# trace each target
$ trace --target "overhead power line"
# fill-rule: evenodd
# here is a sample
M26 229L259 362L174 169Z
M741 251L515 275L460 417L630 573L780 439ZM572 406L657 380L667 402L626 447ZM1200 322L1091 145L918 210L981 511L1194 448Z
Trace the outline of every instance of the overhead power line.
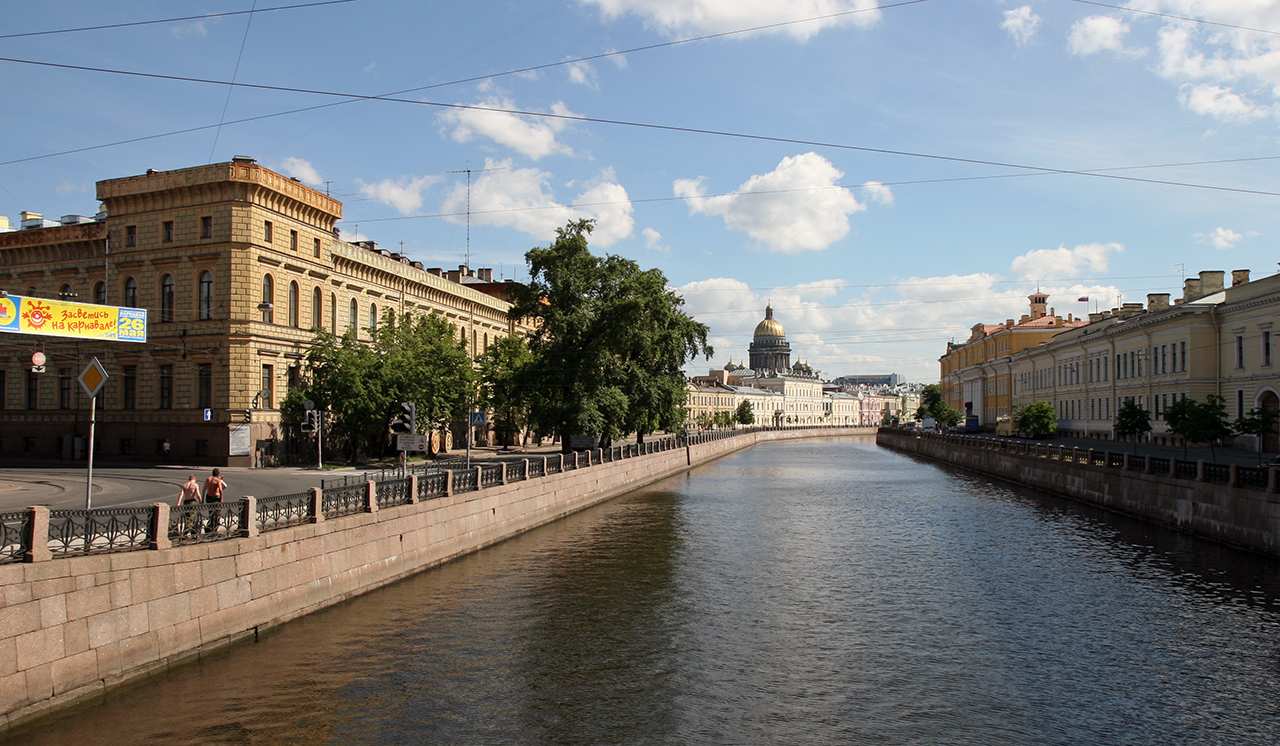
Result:
M264 13L270 11L299 9L356 2L359 0L323 0L325 1L274 7L255 10L214 13L199 15L140 21L40 31L0 34L0 39L5 39L51 35L162 24L243 15L255 13Z
M1280 31L1261 29L1218 22L1177 15L1138 9L1129 7L1105 4L1091 0L1071 0L1077 3L1127 12L1137 14L1147 15L1190 22L1200 24L1272 35L1280 35Z

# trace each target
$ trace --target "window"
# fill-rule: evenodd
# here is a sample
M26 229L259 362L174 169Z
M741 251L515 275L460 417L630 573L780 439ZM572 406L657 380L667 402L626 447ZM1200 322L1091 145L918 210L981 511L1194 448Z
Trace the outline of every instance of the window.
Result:
M1236 369L1244 369L1244 337L1238 334L1235 338L1235 348L1236 352L1235 359L1235 365Z
M99 282L94 284L93 297L94 302L101 305L106 303L106 282Z
M130 225L125 227L125 247L136 247L137 243L137 225Z
M39 408L38 404L39 388L39 374L28 372L26 380L26 409L31 410L36 410Z
M64 410L72 408L72 370L69 368L60 368L58 372L59 374L59 408Z
M274 306L274 285L271 275L265 274L263 279L262 298L261 304ZM262 321L266 323L273 323L273 308L264 307L262 310Z
M263 365L262 369L260 393L262 398L260 401L262 408L271 409L273 400L273 366L269 365Z
M1187 360L1186 341L1180 342L1181 352L1181 359L1182 361L1181 366L1181 371L1184 372L1187 370Z
M205 363L198 365L197 372L197 406L202 409L207 408L212 408L213 404L212 387L212 364Z
M312 328L318 329L322 328L322 292L319 287L313 288L312 309Z
M332 334L337 335L337 303L336 294L331 293L330 312L330 330Z
M132 410L136 409L137 402L136 398L137 388L137 366L124 366L122 373L122 408L125 410Z
M321 257L321 242L319 238L313 238L313 249L314 257L319 258Z
M1177 344L1175 343L1170 345L1171 353L1171 368L1174 372L1178 372L1178 351Z
M377 306L372 302L369 307L369 323L368 327L370 330L371 335L376 330L378 323Z
M200 219L200 237L203 239L207 239L212 238L213 230L212 231L213 218L210 216L202 216Z
M289 325L295 328L299 326L299 290L297 282L291 282L289 287L288 310L288 321Z
M132 455L134 451L134 441L130 438L122 438L119 442L119 453L122 455Z
M174 240L174 221L164 221L162 224L162 242L167 243L172 243Z
M287 390L293 390L298 388L300 383L300 367L297 365L290 365L287 369L287 376L286 380Z
M349 315L349 328L356 331L358 324L358 308L356 299L352 299L350 302Z
M264 227L263 232L264 242L269 244L272 243L273 237L273 225L271 221L264 221Z
M162 280L161 285L161 322L174 322L175 314L174 304L175 300L174 291L174 278L170 275L165 275Z
M1167 345L1161 345L1160 350L1160 367L1161 373L1168 373Z
M298 232L295 230L290 230L290 249L295 252L299 251L298 250Z
M67 284L63 284L59 289L58 295L61 300L70 300L76 297L76 293L72 289L71 285Z
M124 305L135 309L138 305L138 286L136 280L131 277L125 281L124 288Z
M159 365L159 409L173 409L173 375L174 365Z
M1236 403L1236 408L1237 418L1243 417L1245 413L1244 406L1244 390L1237 390Z
M1262 333L1262 349L1261 364L1264 366L1269 366L1272 364L1271 359L1272 355L1271 350L1271 332L1265 329Z
M195 442L195 450L196 456L209 456L209 441L206 439L197 439Z
M211 320L213 317L213 279L210 272L206 271L199 276L198 301L199 304L198 315L199 320Z

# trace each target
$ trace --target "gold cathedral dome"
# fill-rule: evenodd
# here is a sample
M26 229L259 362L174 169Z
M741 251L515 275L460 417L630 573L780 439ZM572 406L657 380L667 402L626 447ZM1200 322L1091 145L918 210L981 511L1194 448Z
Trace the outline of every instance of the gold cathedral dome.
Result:
M762 337L785 337L785 332L781 323L774 319L772 305L766 306L766 317L756 327L754 333L754 338L758 339Z

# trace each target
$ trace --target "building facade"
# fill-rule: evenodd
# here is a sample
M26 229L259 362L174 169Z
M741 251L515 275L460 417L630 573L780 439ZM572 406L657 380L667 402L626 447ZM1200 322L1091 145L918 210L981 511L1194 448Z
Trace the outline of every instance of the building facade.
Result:
M111 375L97 407L97 452L114 460L156 460L167 440L174 461L229 465L271 462L286 448L279 403L301 374L302 361L318 329L340 334L354 327L363 338L389 313L438 313L453 323L473 357L498 337L523 331L506 318L510 304L488 289L494 284L461 267L455 279L370 243L341 241L335 225L342 215L341 202L244 158L228 162L102 181L96 187L104 210L92 219L69 216L55 223L26 213L20 230L0 232L0 288L14 294L148 309L148 341L144 346L19 335L0 338L0 456L69 457L80 455L87 433L88 399L70 379L95 355ZM49 359L45 374L31 372L30 357L38 349Z

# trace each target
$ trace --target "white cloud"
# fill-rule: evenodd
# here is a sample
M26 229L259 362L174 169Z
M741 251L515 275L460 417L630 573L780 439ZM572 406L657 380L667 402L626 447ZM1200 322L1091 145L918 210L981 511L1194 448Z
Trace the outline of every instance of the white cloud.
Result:
M632 216L633 207L625 189L614 181L615 175L609 169L587 185L571 207L557 201L550 187L551 173L535 168L512 168L512 160L494 161L486 158L484 169L493 169L481 174L473 181L471 193L472 224L514 228L542 242L551 239L556 230L572 220L592 218L598 221L590 239L593 245L607 247L632 234L634 223ZM441 210L452 215L447 220L460 224L465 222L467 187L461 182L450 192Z
M1068 40L1068 50L1074 55L1085 56L1105 51L1125 53L1124 38L1130 30L1129 25L1120 19L1110 16L1093 15L1076 22L1072 27Z
M1225 227L1219 227L1209 233L1196 233L1195 237L1199 243L1209 244L1219 250L1229 250L1236 246L1247 237L1254 237L1262 234L1254 231L1238 232Z
M207 24L205 20L200 20L188 23L178 24L170 27L170 33L173 38L180 39L192 36L207 37L208 33Z
M864 183L861 187L869 199L882 204L889 205L894 203L895 199L893 192L888 186L876 181L869 181Z
M783 159L775 170L762 175L755 175L738 187L735 194L707 196L701 179L677 179L673 185L674 195L687 199L691 213L722 216L728 229L745 232L764 249L786 253L825 249L848 234L850 230L849 215L865 209L847 188L836 186L843 174L821 155L811 152Z
M66 195L74 193L89 193L89 183L82 183L78 184L70 181L66 181L61 183L55 187L55 191L60 195Z
M1179 94L1180 103L1186 108L1194 113L1211 116L1222 121L1246 121L1256 119L1266 115L1267 111L1264 107L1256 106L1252 101L1226 88L1214 85L1204 84L1194 85L1184 84Z
M377 62L372 62L367 65L361 68L362 72L367 74L372 72L377 69Z
M303 183L313 187L318 187L325 182L316 168L309 162L303 159L295 157L287 157L277 165L277 170L286 175L297 178Z
M488 111L481 109L451 109L440 114L437 119L442 125L442 133L446 132L455 142L466 143L478 136L485 137L536 160L551 154L573 154L571 148L557 141L557 135L566 128L567 120L554 118L529 117L503 111ZM492 96L475 105L489 109L519 109L514 101L504 97ZM562 116L576 116L561 101L551 106L550 113Z
M429 175L421 177L406 176L396 180L387 179L373 184L365 184L361 182L360 193L372 199L390 206L405 215L413 213L421 207L423 200L421 192L428 187L440 181L441 177Z
M646 25L659 29L671 36L678 36L725 32L858 10L865 11L799 24L785 26L760 32L785 34L803 41L827 28L846 26L870 27L881 19L877 0L584 0L599 7L606 20L612 21L623 15L634 15L645 20Z
M1019 279L1033 281L1048 279L1070 278L1078 275L1105 272L1109 265L1110 255L1123 252L1124 246L1118 243L1091 243L1077 246L1071 249L1061 246L1056 249L1033 250L1015 258L1011 264L1011 270Z
M1025 5L1018 8L1005 11L1001 26L1014 40L1018 46L1024 47L1028 45L1042 23L1042 19L1037 15L1029 5Z
M658 251L665 252L669 252L671 248L661 245L662 236L657 230L650 228L646 228L641 232L647 248Z
M588 87L594 90L599 90L597 71L594 66L585 61L575 61L566 66L570 82Z

